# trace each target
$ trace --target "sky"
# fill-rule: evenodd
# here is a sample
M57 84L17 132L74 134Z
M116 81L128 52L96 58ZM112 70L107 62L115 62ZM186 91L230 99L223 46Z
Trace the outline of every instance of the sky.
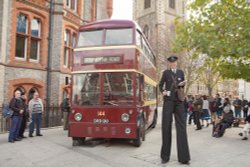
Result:
M114 19L127 19L132 20L132 0L113 0L113 14L111 18Z

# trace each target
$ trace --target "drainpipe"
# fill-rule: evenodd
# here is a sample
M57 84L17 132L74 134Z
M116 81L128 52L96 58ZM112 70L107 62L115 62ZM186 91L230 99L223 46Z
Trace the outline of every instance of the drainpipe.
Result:
M49 19L49 26L48 43L48 48L47 65L47 72L46 89L46 120L45 119L46 127L50 126L49 125L49 110L50 102L51 86L51 61L52 45L53 45L52 38L52 34L53 18L54 5L53 1L55 0L50 0L50 4Z

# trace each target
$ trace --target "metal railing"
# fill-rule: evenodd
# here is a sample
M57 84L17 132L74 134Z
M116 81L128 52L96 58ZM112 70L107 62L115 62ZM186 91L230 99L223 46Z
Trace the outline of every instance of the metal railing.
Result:
M62 124L63 112L62 114L61 109L59 105L50 105L52 106L45 107L45 110L42 115L42 128L52 127L61 126ZM3 118L2 113L2 106L0 106L0 133L4 133L8 132L9 129L11 124L11 119L7 119ZM48 123L45 121L48 120ZM47 113L49 114L47 115L46 113ZM47 112L45 111L49 111Z

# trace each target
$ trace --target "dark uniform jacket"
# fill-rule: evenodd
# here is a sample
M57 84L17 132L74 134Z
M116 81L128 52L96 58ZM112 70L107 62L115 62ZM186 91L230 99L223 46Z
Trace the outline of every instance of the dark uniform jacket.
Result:
M171 92L169 96L168 95L164 96L164 100L177 100L176 91L179 87L178 86L179 83L185 80L183 71L178 69L176 70L176 74L173 73L171 69L168 69L164 71L161 79L159 84L159 88L162 93L164 90L169 91Z

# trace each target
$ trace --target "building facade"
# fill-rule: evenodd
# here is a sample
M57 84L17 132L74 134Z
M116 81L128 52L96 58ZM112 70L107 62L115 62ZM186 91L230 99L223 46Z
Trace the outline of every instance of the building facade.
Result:
M112 14L112 0L104 0L100 1L92 0L2 0L0 3L0 75L0 104L9 101L13 96L14 91L18 89L26 93L30 99L36 90L42 99L50 104L59 104L62 100L70 91L68 82L70 77L73 47L76 41L78 28L82 24L97 20L110 18Z
M162 70L166 69L166 58L171 54L171 46L173 41L175 37L175 31L174 22L177 17L185 19L185 0L134 0L133 9L133 14L134 20L136 20L142 29L144 33L148 39L157 57L157 63L159 74Z

